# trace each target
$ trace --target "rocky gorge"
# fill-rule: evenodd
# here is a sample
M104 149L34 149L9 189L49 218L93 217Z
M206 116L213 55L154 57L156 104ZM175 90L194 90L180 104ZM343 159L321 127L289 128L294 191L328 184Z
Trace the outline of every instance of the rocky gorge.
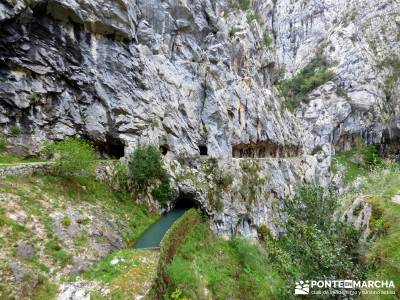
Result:
M125 1L99 3L95 1L34 1L1 1L1 101L0 126L17 153L34 154L45 140L59 140L71 136L79 136L94 142L105 156L122 157L137 145L150 143L162 146L168 159L182 162L198 160L201 154L220 159L231 159L237 146L255 143L269 143L274 147L303 149L293 155L300 157L318 153L319 157L307 158L309 181L328 177L329 156L337 149L348 149L356 137L360 137L368 143L397 143L399 18L399 4L395 1L376 2L318 1L258 1L195 1L191 2ZM325 56L334 75L330 81L313 91L296 111L288 111L274 84L282 78L289 78L317 56ZM264 153L262 158L275 157ZM279 182L286 181L281 175ZM296 177L305 177L303 172ZM292 160L285 160L287 166Z
M6 142L7 152L24 157L35 157L41 152L43 144L75 137L92 142L101 158L126 160L140 145L155 145L163 155L163 164L171 179L173 197L166 207L162 207L149 192L141 195L136 200L155 212L160 213L173 209L181 198L188 199L207 216L211 229L220 237L242 236L256 240L265 226L275 237L285 232L278 220L286 219L281 214L283 200L294 195L298 186L307 183L344 191L345 179L341 178L341 169L333 170L332 162L335 154L350 150L361 143L376 146L380 152L391 157L398 155L400 108L400 2L396 0L298 0L117 0L0 0L0 135ZM350 221L360 228L369 222L352 214L361 200L356 200L349 211ZM111 177L111 168L104 171L108 181ZM370 219L372 208L365 206L365 210Z

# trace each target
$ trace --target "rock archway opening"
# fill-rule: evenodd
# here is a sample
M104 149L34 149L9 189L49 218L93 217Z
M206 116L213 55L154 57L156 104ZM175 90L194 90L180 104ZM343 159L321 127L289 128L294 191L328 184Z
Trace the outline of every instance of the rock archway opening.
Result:
M163 144L165 145L160 145L159 149L162 154L163 155L165 156L170 151L168 145Z
M195 200L195 194L191 193L183 193L181 192L177 198L175 202L174 207L176 209L183 209L198 208L200 207L199 203Z
M122 140L117 137L114 137L110 135L107 135L105 141L92 141L94 146L95 146L96 150L101 158L114 159L119 159L125 156L125 145Z
M208 149L206 145L199 145L198 148L201 156L208 156Z
M281 158L296 157L302 155L301 147L292 145L281 145L263 142L258 142L256 143L242 144L234 145L232 148L232 157L235 158Z

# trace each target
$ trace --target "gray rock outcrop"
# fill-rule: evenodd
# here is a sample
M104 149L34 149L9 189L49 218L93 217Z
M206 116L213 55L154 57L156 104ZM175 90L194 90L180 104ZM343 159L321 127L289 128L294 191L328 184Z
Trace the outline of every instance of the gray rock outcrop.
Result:
M287 78L301 70L314 58L319 55L328 59L336 76L334 83L330 83L310 94L308 101L300 110L300 117L304 120L310 136L306 139L309 148L328 142L334 144L338 150L350 148L355 138L360 138L369 144L382 144L398 143L398 125L400 73L400 39L398 34L400 26L400 2L391 0L381 1L376 0L366 1L324 0L298 1L281 0L276 2L274 9L273 27L276 33L277 62L285 68Z
M236 1L222 0L165 1L157 0L80 1L54 0L0 0L0 133L6 136L14 151L35 154L45 140L60 140L74 135L93 141L104 156L123 157L139 144L149 143L161 146L166 153L166 160L195 168L202 154L228 161L222 169L236 174L229 193L220 193L222 210L218 211L206 196L216 188L207 183L207 187L176 181L176 190L199 193L197 200L212 218L215 229L224 234L235 233L254 236L256 227L264 224L279 232L270 221L275 213L266 200L271 193L280 200L293 192L293 187L297 181L313 182L326 186L330 165L330 157L335 151L349 148L357 137L368 143L397 144L399 136L400 104L399 2L390 0L378 1L312 0L308 1L270 0L251 1L248 8ZM324 56L335 77L308 93L298 109L291 114L273 83L280 79L288 79L299 72L316 56ZM257 192L250 195L254 200L248 208L238 188L246 175L238 164L251 157L261 158L259 174L265 181ZM171 169L176 178L180 173Z
M209 155L216 157L230 157L233 144L263 141L284 145L301 145L301 133L292 115L282 107L271 82L271 69L274 65L273 51L262 43L263 29L255 20L249 21L245 12L224 1L194 1L190 3L173 1L37 1L27 5L21 1L3 1L0 56L2 80L0 84L0 127L14 145L23 144L28 152L33 151L46 139L56 140L78 135L102 144L109 144L129 149L140 143L165 144L175 156L197 156L201 145L207 146ZM20 128L21 134L12 136L12 127Z

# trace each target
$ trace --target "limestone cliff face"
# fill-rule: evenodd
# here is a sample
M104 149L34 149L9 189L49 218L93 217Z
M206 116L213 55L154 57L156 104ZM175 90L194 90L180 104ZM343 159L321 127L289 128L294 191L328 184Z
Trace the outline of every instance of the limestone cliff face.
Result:
M320 0L302 1L280 0L276 1L273 27L276 33L276 41L277 61L285 67L287 78L297 72L318 54L327 58L332 65L332 69L337 77L334 83L328 83L309 96L309 103L299 110L299 115L304 121L308 132L305 144L311 146L332 143L339 149L350 147L355 137L359 136L369 143L382 143L398 142L398 121L392 121L398 119L400 64L400 2L395 0L371 1Z
M207 146L209 155L216 157L230 157L233 144L266 141L282 145L299 145L301 135L293 116L282 108L271 83L271 69L274 64L274 53L262 43L263 30L255 20L248 21L244 12L227 1L54 1L31 1L29 6L22 1L1 1L1 42L0 124L2 131L7 134L13 126L21 127L22 134L12 139L14 144L32 145L31 150L45 139L62 139L69 136L80 135L99 143L107 142L116 144L120 141L128 148L144 142L165 145L174 156L197 156L200 146Z
M244 7L234 0L166 0L80 0L0 0L0 131L19 152L34 153L44 140L59 140L71 136L80 136L95 142L105 154L123 156L140 143L150 143L162 146L167 162L175 166L172 170L177 191L194 194L201 207L208 212L216 230L225 234L255 235L257 227L267 224L275 233L280 231L271 222L276 213L273 203L291 193L298 181L310 181L326 185L329 173L330 155L334 146L338 149L349 147L355 137L360 136L369 143L396 142L398 132L400 86L399 1L291 0L257 0ZM294 113L288 112L274 84L281 72L288 79L306 66L317 54L326 57L336 78L314 90ZM221 159L220 167L235 178L226 190L212 185L215 180L201 170L200 154ZM254 168L240 166L240 157L267 157ZM249 171L266 179L253 190ZM221 200L216 206L209 192L216 192Z

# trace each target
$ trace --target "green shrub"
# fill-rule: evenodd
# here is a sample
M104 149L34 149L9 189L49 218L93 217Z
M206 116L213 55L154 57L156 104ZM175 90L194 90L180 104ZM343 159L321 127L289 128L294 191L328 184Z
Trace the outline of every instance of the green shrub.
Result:
M263 34L263 39L264 45L268 48L272 47L271 46L273 41L272 40L267 30L265 30Z
M247 22L250 24L253 20L256 20L259 24L261 21L261 16L256 12L252 10L249 10L246 15Z
M10 128L10 133L15 136L17 136L21 134L21 130L20 127L19 127L16 125Z
M260 240L265 242L266 241L272 237L270 229L265 225L261 225L261 226L257 228L257 231L258 237Z
M143 191L150 187L153 187L152 193L153 197L159 201L163 206L172 198L172 192L170 184L170 177L164 169L162 165L162 157L158 148L152 145L148 145L139 147L132 153L128 162L128 181L132 182L135 188L139 191Z
M345 183L349 183L358 177L361 176L372 169L383 165L383 161L379 154L378 149L373 145L365 145L361 139L356 139L354 143L354 148L350 150L337 153L333 158L332 168L333 172L337 172L338 165L345 166L345 171L343 176Z
M285 103L289 109L294 110L301 102L305 101L307 95L313 90L317 88L325 83L330 80L334 79L334 74L328 70L329 66L325 58L317 57L310 62L307 66L291 79L285 80L278 83L278 87L282 94L285 98Z
M1 135L0 136L0 153L5 152L7 145L7 143L6 138Z
M153 189L151 193L153 197L159 201L163 205L170 201L172 197L172 191L170 185L170 183L168 179L166 179L162 181L161 182L158 186Z
M287 233L279 238L271 239L266 242L266 249L268 249L270 259L287 283L291 288L297 278L313 278L322 280L336 278L345 278L361 280L364 276L365 268L362 258L359 242L360 234L354 227L335 220L334 214L338 206L337 195L330 193L325 193L321 188L312 186L301 186L294 199L286 201L284 212L288 218L284 225Z
M34 91L33 91L29 97L30 102L34 104L38 103L40 99L40 94Z
M383 162L379 154L377 147L373 145L364 145L360 150L361 153L363 157L363 159L367 165L367 166L372 167L379 166L383 164Z
M163 171L161 154L157 148L152 145L138 147L131 155L128 164L129 175L136 184L140 186L146 187L156 183L160 179L165 176L165 172Z
M53 154L56 158L56 163L57 167L56 170L60 175L73 176L78 176L87 177L93 175L95 170L96 162L96 157L95 152L93 146L89 143L83 140L79 139L70 138L63 141L52 144L45 146L45 151Z
M245 11L249 9L250 7L251 2L250 1L252 0L238 0L239 2L239 6L241 10Z

